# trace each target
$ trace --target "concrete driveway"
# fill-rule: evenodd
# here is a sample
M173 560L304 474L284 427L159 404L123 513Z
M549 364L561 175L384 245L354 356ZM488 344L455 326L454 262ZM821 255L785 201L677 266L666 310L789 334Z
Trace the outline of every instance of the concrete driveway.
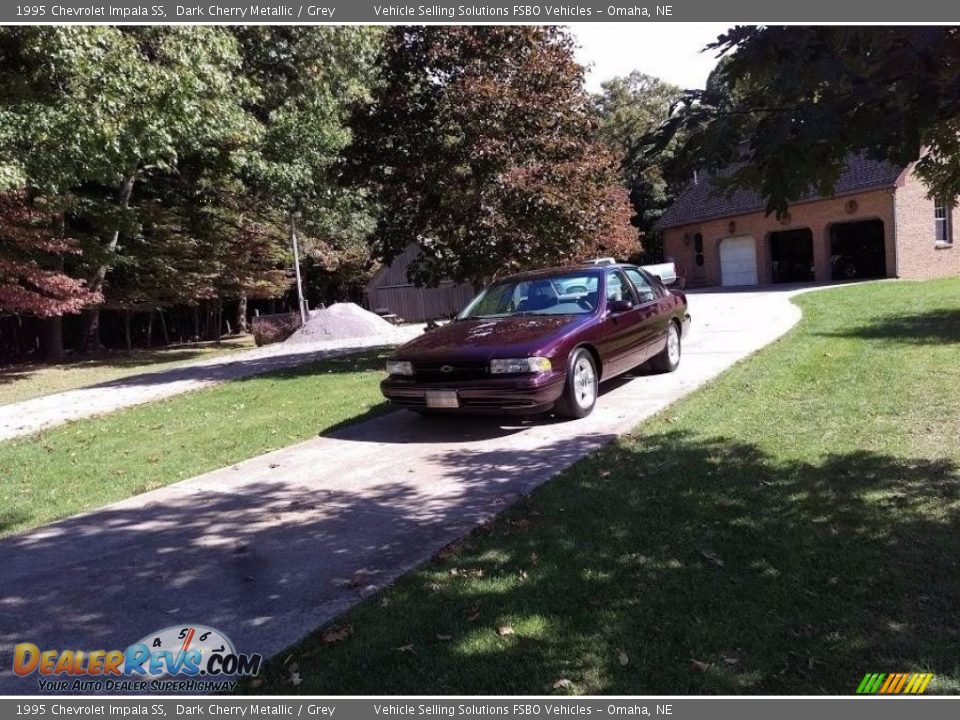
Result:
M401 410L324 436L0 542L0 694L37 692L36 678L21 680L10 672L13 644L30 641L44 648L121 649L152 631L182 623L202 623L225 631L241 652L276 653L433 554L576 461L787 331L800 317L800 311L789 302L793 290L689 294L693 323L679 370L675 374L618 380L606 388L593 415L578 421L503 422L497 419L425 419Z

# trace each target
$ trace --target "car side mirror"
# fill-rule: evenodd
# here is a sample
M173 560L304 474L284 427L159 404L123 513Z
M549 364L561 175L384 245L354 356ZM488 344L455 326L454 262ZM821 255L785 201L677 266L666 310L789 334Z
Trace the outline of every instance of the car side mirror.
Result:
M625 312L633 308L633 302L629 300L612 300L607 302L607 310L611 313L620 313Z

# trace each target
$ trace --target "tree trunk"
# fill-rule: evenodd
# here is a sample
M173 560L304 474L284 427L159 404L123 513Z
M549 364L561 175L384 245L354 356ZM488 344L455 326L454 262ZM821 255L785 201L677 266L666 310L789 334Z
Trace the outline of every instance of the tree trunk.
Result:
M51 361L61 360L63 353L62 316L46 318L41 321L41 333L40 344L42 353L45 359ZM60 272L64 272L64 257L62 253L55 257L54 269ZM61 238L65 236L64 217L62 211L59 215L59 234Z
M247 310L248 302L246 293L241 293L238 300L235 318L235 322L236 332L244 334L249 332L249 326L247 320Z
M148 319L147 323L145 339L145 343L147 348L151 348L152 346L153 320L154 316L154 310L151 309L148 313Z
M214 339L218 345L220 343L223 312L222 302L219 298L215 304L214 316L215 318L215 328Z
M126 349L128 352L132 350L131 325L131 310L123 310L123 316L125 339Z
M164 345L167 346L170 344L170 339L166 320L164 312L162 308L158 310L159 321L160 319L161 332Z
M196 341L200 339L200 328L199 309L199 305L193 305L193 329L194 331L192 340Z
M94 352L101 349L99 330L100 326L99 307L93 307L83 311L83 329L81 341L81 351L86 352ZM129 208L129 204L136 178L136 169L132 169L123 179L117 193L117 199L124 210ZM94 291L102 291L109 265L103 263L97 269L89 285ZM111 235L106 245L108 253L114 252L118 246L120 232L118 228Z
M44 358L49 361L56 361L62 359L64 349L63 345L62 324L62 316L56 316L43 319L41 322L41 349Z

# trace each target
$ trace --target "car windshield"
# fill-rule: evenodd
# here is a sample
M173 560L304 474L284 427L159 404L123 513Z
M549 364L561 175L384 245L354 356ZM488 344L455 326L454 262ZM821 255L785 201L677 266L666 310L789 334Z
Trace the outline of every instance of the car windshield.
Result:
M597 306L599 294L598 289L599 275L595 273L567 274L518 280L507 280L490 286L481 292L459 315L458 319L477 319L532 315L575 315L591 313Z

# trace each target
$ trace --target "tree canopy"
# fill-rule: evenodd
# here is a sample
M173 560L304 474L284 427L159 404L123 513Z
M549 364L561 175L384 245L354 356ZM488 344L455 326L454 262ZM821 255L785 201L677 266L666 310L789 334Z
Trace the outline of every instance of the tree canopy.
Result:
M681 131L687 135L682 150L687 163L705 168L715 168L749 158L726 181L727 188L753 188L768 198L768 212L784 213L788 203L814 188L825 194L831 193L850 152L864 152L873 158L903 165L919 159L916 169L934 196L953 198L960 195L960 31L955 27L740 26L730 30L707 48L724 56L706 90L687 92L677 111L659 133L655 147L662 147Z
M375 88L372 99L354 117L353 169L383 205L374 237L376 249L388 262L415 241L421 252L411 268L412 280L429 284L447 277L478 282L529 266L559 263L596 253L627 255L635 248L636 234L629 225L630 210L624 190L618 184L618 164L611 151L593 140L593 123L589 100L583 88L582 68L574 61L570 36L559 28L524 26L426 26L389 28L381 54L382 82Z
M593 105L598 116L598 138L615 152L620 161L620 181L627 190L634 210L633 224L639 229L645 255L656 255L654 251L657 244L654 239L656 222L672 201L679 183L674 160L679 139L675 138L654 156L647 152L647 136L669 120L672 108L681 96L681 89L637 70L624 77L617 77L603 83L600 92L593 96Z

